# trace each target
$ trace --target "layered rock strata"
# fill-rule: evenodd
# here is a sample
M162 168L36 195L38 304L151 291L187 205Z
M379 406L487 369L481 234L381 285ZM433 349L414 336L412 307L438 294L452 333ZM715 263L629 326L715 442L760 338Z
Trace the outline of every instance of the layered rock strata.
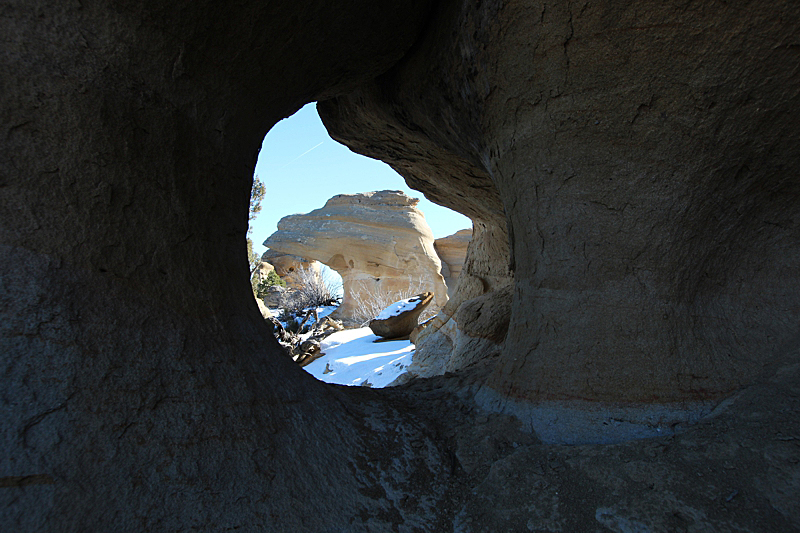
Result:
M441 272L441 264L433 246L434 239L421 211L416 208L418 200L407 196L399 191L381 191L368 193L336 195L326 202L325 206L307 214L286 216L279 222L277 231L263 243L271 249L320 261L338 272L343 280L343 300L336 316L351 320L361 302L386 294L407 294L429 290L434 293L434 304L441 308L447 301L447 290Z

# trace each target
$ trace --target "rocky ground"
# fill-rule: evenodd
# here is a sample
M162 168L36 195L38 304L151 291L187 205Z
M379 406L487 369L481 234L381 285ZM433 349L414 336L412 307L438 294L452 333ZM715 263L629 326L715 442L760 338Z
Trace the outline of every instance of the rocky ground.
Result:
M508 415L488 414L474 407L469 398L476 392L467 385L472 379L454 375L416 380L401 388L353 392L368 398L391 398L397 409L412 413L427 430L442 459L433 530L463 532L495 531L499 532L540 531L607 532L796 531L800 530L800 425L800 365L785 368L768 384L747 388L717 410L713 416L672 436L631 441L617 444L571 446L542 444L534 435L520 431L519 421ZM397 429L384 426L384 430L391 433Z

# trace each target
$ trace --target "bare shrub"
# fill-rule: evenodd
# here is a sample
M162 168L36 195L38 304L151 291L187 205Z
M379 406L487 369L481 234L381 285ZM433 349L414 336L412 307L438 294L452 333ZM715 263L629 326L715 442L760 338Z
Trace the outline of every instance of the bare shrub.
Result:
M395 302L413 297L427 290L418 279L414 284L409 277L409 287L403 290L383 292L377 290L374 285L363 282L358 283L360 290L354 291L351 295L354 307L353 314L353 321L363 328L384 309ZM420 314L420 323L432 317L438 312L437 308L430 306Z
M299 287L296 289L287 291L281 302L281 307L288 313L295 316L307 308L315 308L321 306L337 305L340 301L339 293L341 286L327 270L323 273L316 269L299 266L294 271L295 279Z

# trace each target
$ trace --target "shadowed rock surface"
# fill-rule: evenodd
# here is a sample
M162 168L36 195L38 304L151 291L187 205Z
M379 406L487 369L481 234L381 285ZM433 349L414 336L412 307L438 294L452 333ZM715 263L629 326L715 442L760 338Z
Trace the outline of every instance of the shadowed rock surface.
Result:
M799 6L794 2L612 2L544 4L537 2L239 2L236 7L212 2L33 2L4 4L0 35L4 35L0 225L0 523L12 531L617 531L800 531L800 253ZM244 246L252 172L262 137L274 123L314 100L331 134L355 150L385 160L432 200L471 216L475 230L455 293L426 335L454 371L385 390L325 386L283 355L251 296Z
M577 442L604 428L603 418L587 414L601 403L643 431L655 420L696 419L733 392L798 358L798 226L794 211L800 188L793 169L798 169L798 130L793 125L800 88L795 70L785 68L797 40L798 8L787 3L769 13L748 13L755 3L720 10L701 5L685 10L675 5L538 4L529 2L490 4L441 7L419 44L390 71L346 96L320 103L320 114L333 136L355 150L385 160L430 198L508 233L508 264L514 275L510 325L502 352L479 396L483 406L531 419L589 417L578 425L595 426Z

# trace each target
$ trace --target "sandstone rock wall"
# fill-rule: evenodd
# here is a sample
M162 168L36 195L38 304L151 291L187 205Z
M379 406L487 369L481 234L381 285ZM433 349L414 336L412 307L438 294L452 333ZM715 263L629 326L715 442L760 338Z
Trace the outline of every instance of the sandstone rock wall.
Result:
M290 254L286 254L275 250L267 250L262 255L261 260L273 266L274 269L280 278L286 282L288 287L296 289L302 287L304 283L302 270L311 273L320 273L321 267L317 261L312 260L310 261L302 257Z
M416 339L416 350L403 382L412 376L428 377L461 370L481 360L487 360L493 364L503 344L509 323L513 275L508 266L508 250L504 230L481 223L476 221L468 250L467 259L455 286L454 296L420 334ZM469 305L473 300L487 303L486 307ZM482 324L477 327L470 327L468 323Z
M264 280L268 277L270 272L275 271L274 266L267 262L262 259L257 265L253 274L259 282Z
M0 27L3 36L0 188L0 524L11 531L526 531L797 531L800 527L799 499L800 265L800 72L797 67L800 8L796 2L572 2L237 2L77 2L5 2ZM437 332L455 372L379 391L324 386L283 356L249 293L245 240L252 169L267 129L315 99L331 134L354 149L387 161L428 198L471 216L476 230L451 304ZM511 293L507 333L482 315L501 316ZM713 405L713 416L693 425Z
M441 264L433 246L434 239L421 211L416 208L419 199L410 198L399 191L381 191L368 193L336 195L327 202L324 207L303 215L292 215L282 218L278 225L278 231L265 240L264 245L272 249L317 260L336 270L342 276L344 296L337 315L345 319L353 318L359 300L386 293L407 293L405 297L427 290L434 292L436 307L442 307L447 301L447 289L440 273Z
M452 235L434 240L434 247L442 263L442 273L448 288L448 295L452 296L456 282L462 270L466 257L467 247L472 237L472 229L460 230Z
M479 396L482 405L536 420L551 417L547 410L557 405L585 413L595 406L625 405L631 425L646 428L652 418L693 420L766 370L796 359L797 320L799 226L791 214L800 185L791 172L800 162L799 133L793 124L800 87L795 84L797 72L783 68L797 35L797 7L782 2L778 17L751 7L719 11L699 4L685 11L675 5L540 4L483 2L479 5L443 6L420 44L391 71L347 96L319 103L320 114L333 137L359 152L385 160L427 196L507 234L509 267L514 276L510 326L494 367ZM604 430L605 414L572 425Z

